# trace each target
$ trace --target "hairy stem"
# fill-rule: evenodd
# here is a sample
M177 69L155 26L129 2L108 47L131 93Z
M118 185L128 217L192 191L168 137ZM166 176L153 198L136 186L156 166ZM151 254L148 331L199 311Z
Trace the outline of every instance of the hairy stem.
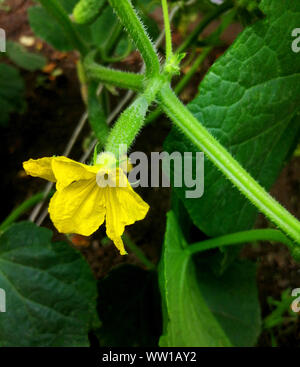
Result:
M129 149L144 124L149 105L153 102L159 90L164 82L164 78L159 78L154 78L150 80L143 94L139 95L133 103L124 111L116 122L110 133L105 147L105 151L112 152L117 158L121 153L121 155L126 153L126 151L120 151L120 146Z
M239 190L264 214L273 222L285 233L298 244L300 244L300 222L274 199L266 191L231 155L207 130L180 101L167 84L161 90L159 94L161 106L165 112L183 133L194 143L196 147L202 150L208 157Z
M131 89L137 91L143 91L143 87L144 75L135 73L125 72L109 68L96 63L94 60L95 52L93 51L85 58L84 63L85 69L88 77L105 83L110 84L126 89Z
M139 95L136 99L120 116L111 130L110 134L109 134L105 148L105 151L109 152L113 154L117 157L121 156L126 153L144 124L145 115L146 115L149 105L144 95Z
M159 60L153 45L148 36L143 25L137 15L130 1L131 0L109 0L109 2L120 19L126 29L128 33L131 37L137 48L140 52L144 60L146 67L146 74L152 77L159 74L160 70L160 65Z
M199 56L195 60L187 74L182 77L176 86L175 85L174 91L178 94L182 91L197 71L197 70L204 61L213 48L211 46L204 49L203 50ZM148 115L145 121L145 125L152 123L155 120L162 114L162 111L160 107L158 107Z

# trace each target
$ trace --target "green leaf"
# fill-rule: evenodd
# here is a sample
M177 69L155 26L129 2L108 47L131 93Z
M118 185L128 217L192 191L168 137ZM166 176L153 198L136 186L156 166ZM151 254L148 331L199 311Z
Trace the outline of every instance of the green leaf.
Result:
M187 346L191 347L196 346L230 346L231 344L221 327L209 309L198 287L195 268L193 261L183 250L187 245L175 218L173 212L169 212L167 219L167 227L165 237L164 248L159 270L160 286L164 304L164 334L160 340L160 346Z
M188 246L177 223L174 213L169 211L167 219L167 226L163 253L159 268L159 276L161 292L163 299L164 323L164 333L160 340L160 346L203 346L207 347L224 346L250 346L254 344L260 329L260 315L255 282L255 269L252 264L244 263L237 263L232 267L221 277L216 277L211 271L206 262L198 263L196 268L194 260L183 250Z
M102 46L106 43L108 38L111 37L114 27L118 20L111 7L110 6L105 8L102 12L100 17L90 26L91 30L92 40L94 44L98 47Z
M182 199L181 201L172 189L171 194L171 208L172 212L174 212L177 222L180 227L185 239L190 242L191 240L191 234L193 226L191 219L184 205Z
M108 276L99 282L99 293L101 296L99 300L99 315L102 321L102 326L98 333L101 346L119 347L122 346L156 346L161 332L161 323L160 300L156 274L131 265L124 265L116 268L111 271Z
M9 115L13 112L22 112L24 105L24 82L18 70L13 67L9 66L5 64L0 64L0 125L6 125L9 120Z
M119 22L116 16L113 11L112 7L106 6L102 11L100 16L90 25L91 35L91 41L96 48L105 48L108 41L112 38L115 28ZM120 35L115 48L115 52L114 56L121 56L125 53L129 46L130 41L127 35L123 34L124 35Z
M300 130L300 119L296 115L299 106L300 84L300 65L291 49L291 31L297 27L300 13L300 3L292 0L262 0L260 9L267 15L265 19L246 29L222 57L213 65L200 85L200 93L188 107L199 120L265 188L269 189L277 177L298 137ZM205 176L204 195L198 199L185 199L185 187L174 189L184 203L195 224L210 237L251 228L255 222L257 211L208 160L205 160ZM198 150L174 130L167 139L165 146L168 151L194 151Z
M197 274L198 286L211 311L220 324L234 346L242 347L249 346L254 346L261 331L261 321L260 308L256 283L256 265L247 261L235 261L222 276L216 276L206 260L201 258L197 263Z
M51 243L52 232L47 229L38 227L32 223L24 222L12 225L0 238L0 287L6 291L6 313L0 313L0 346L89 346L88 331L98 323L96 312L96 301L97 293L95 281L88 265L79 253L64 242Z
M98 82L90 82L88 86L88 112L89 122L94 133L96 137L102 146L104 146L109 132L109 128L106 121L106 117L101 104L97 95Z
M28 9L28 17L30 26L36 35L45 41L58 50L63 51L69 51L73 49L73 47L68 38L65 34L62 27L43 7L39 6L35 6Z
M46 63L46 58L43 56L29 52L21 45L15 42L9 41L7 43L7 54L10 59L18 66L27 70L32 71L40 69L44 67Z

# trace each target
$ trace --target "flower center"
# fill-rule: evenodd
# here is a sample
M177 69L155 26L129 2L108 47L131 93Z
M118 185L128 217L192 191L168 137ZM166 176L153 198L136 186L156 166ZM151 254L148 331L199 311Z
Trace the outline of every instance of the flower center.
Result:
M116 185L115 174L112 173L114 172L108 172L108 170L103 168L99 170L96 176L96 181L98 186L102 188L109 186L110 187L115 187Z
M97 185L102 188L109 187L126 187L128 186L128 182L126 177L122 172L121 175L119 169L112 169L102 168L97 172L96 179Z

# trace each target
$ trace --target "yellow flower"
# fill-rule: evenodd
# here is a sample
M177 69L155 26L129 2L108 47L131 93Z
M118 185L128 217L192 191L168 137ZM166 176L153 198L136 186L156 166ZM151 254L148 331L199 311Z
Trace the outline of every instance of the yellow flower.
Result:
M119 168L113 167L115 162L108 153L102 153L96 164L92 166L83 164L62 156L56 157L47 157L35 160L31 159L23 163L26 173L35 177L40 177L56 183L56 192L50 201L49 208L50 217L58 231L64 233L74 233L88 236L97 230L106 219L106 229L107 235L114 243L122 255L126 254L121 236L126 226L132 224L136 221L144 219L150 207L134 191L130 185L124 172Z

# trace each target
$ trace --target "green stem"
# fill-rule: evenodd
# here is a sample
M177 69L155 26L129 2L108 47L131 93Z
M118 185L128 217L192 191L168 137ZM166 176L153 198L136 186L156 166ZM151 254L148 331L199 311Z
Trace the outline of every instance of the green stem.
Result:
M136 99L130 106L125 109L120 116L111 130L105 147L105 151L114 154L116 158L125 154L140 131L144 124L145 116L147 112L149 105L147 100L144 95L139 95Z
M108 137L106 146L105 147L105 151L112 153L117 157L126 153L125 148L129 149L144 124L149 105L153 102L158 92L165 81L164 77L162 76L157 78L152 78L149 82L143 94L139 95L136 99L120 116L113 127Z
M167 0L162 0L162 5L164 21L165 32L166 48L166 60L168 60L171 58L172 54L172 41L170 24L168 10Z
M266 191L231 155L207 130L180 101L167 84L159 92L161 102L161 106L165 112L187 137L194 143L196 147L202 150L214 164L218 168L222 171L225 176L262 212L285 233L298 244L300 244L300 222L274 199Z
M273 229L259 229L255 230L250 230L226 235L210 239L195 243L187 247L185 251L191 254L197 253L213 249L220 247L233 245L237 244L248 243L256 241L272 241L282 243L290 247L293 247L293 244L281 231Z
M208 48L203 49L202 53L197 57L187 74L183 76L176 86L175 85L174 91L178 94L182 91L197 71L200 66L205 60L206 58L213 48L214 47L206 47ZM148 115L145 121L145 125L152 123L155 120L162 114L162 111L160 107L158 107Z
M137 245L125 234L122 237L125 244L125 247L129 248L136 256L146 267L146 268L150 270L155 269L155 265L149 260L147 258Z
M152 77L159 74L160 70L160 65L159 60L153 45L150 40L147 34L143 25L137 15L130 1L131 0L108 0L115 11L126 29L128 33L131 37L137 48L140 52L144 60L146 67L146 74L150 77Z
M203 49L202 53L197 57L188 73L181 79L174 89L177 95L182 91L191 79L199 67L204 61L213 48L213 46L210 46ZM196 28L192 33L190 37L175 51L180 52L185 50L190 44L198 35L211 21L217 17L223 12L230 8L230 3L226 3L226 6L222 7L220 13L220 9L218 9L206 17ZM231 16L223 20L218 28L214 33L218 38L231 22L235 14L235 10L233 10ZM162 114L162 110L158 107L147 116L145 123L146 125L151 123L155 120Z
M125 51L122 55L118 56L107 56L103 53L101 53L101 57L104 62L113 64L124 60L132 51L132 43L130 42L128 42L128 45Z
M91 51L87 56L84 61L84 66L87 74L89 78L94 79L100 81L104 83L110 84L126 89L131 89L137 91L143 91L144 81L144 75L135 73L125 72L109 68L98 64L94 61L95 51Z
M116 22L116 23L113 30L111 34L107 39L104 45L104 52L105 56L109 56L116 46L120 38L120 36L122 33L122 25L118 22Z
M9 214L9 216L1 223L0 228L0 232L3 232L25 212L29 209L36 204L40 202L45 198L45 194L43 192L35 195L26 200ZM46 198L50 198L53 194L55 190L51 190L49 194L46 197Z
M140 75L137 76L133 73L126 73L112 69L108 69L94 62L93 58L95 54L94 52L86 57L85 63L87 70L92 78L128 89L132 89L136 91L141 91L143 87L142 84L142 79ZM186 49L194 40L203 29L213 20L221 14L232 7L232 2L230 0L217 8L213 12L203 19L185 41L184 43L180 45L176 52L180 52ZM148 116L147 123L151 122L160 115L161 111L157 109ZM181 82L183 87L184 87L193 74L189 73L186 77L185 81ZM144 36L149 40L145 42L150 43L149 50L148 54L154 51L151 43L146 35ZM180 92L181 85L179 85L176 91ZM125 5L127 2L131 6L130 2L128 0L124 0ZM138 19L134 20L138 22L139 26L142 26ZM133 14L135 18L137 14ZM155 54L155 58L157 59L157 55ZM141 39L139 42L143 43ZM201 56L200 58L200 64L201 62ZM149 66L151 63L149 60ZM132 37L134 36L130 33ZM159 64L157 68L159 69Z
M67 36L74 47L83 55L84 55L89 51L86 45L80 37L77 32L75 28L68 15L58 0L38 0L43 6L60 24L63 28ZM51 20L49 18L46 22Z
M186 38L182 44L177 48L176 53L180 53L186 50L189 46L191 44L196 40L198 36L206 27L209 23L228 10L233 7L233 2L230 0L219 6L209 14L206 16L204 18L195 28Z

